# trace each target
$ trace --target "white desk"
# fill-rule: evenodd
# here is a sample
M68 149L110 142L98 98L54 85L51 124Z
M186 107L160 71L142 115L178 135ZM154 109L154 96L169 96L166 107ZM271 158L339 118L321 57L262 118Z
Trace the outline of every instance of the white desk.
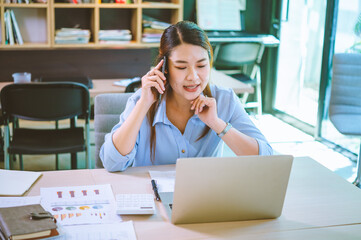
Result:
M255 35L257 34L250 34L248 37L246 33L245 36L224 37L211 37L213 36L208 37L209 41L213 44L221 43L234 42L232 43L243 42L258 42L263 44L264 46L269 47L275 47L279 45L280 41L275 37L273 35L263 34Z
M304 158L295 158L292 170L282 216L277 219L234 222L176 225L171 224L167 217L164 207L160 202L156 202L157 214L152 216L141 216L123 217L124 220L133 220L135 229L138 239L222 239L229 238L238 239L242 238L251 239L361 239L361 190L346 181L311 159L304 156ZM109 173L103 169L58 171L46 172L32 188L28 196L40 195L40 187L72 186L79 185L105 184L111 183L114 194L123 193L153 193L148 172L149 169L156 170L173 170L174 165L129 168L124 173Z

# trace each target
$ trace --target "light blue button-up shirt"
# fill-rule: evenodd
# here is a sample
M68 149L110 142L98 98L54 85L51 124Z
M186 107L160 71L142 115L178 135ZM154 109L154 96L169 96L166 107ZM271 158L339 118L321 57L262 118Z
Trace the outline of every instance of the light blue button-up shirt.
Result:
M159 106L154 118L153 125L156 129L156 142L154 163L151 162L150 143L150 125L146 116L143 121L139 132L137 138L135 146L129 154L124 156L119 153L112 142L112 135L122 124L134 108L141 95L141 88L131 96L128 101L125 110L120 116L120 120L118 124L114 126L111 132L105 136L105 141L100 151L100 157L105 168L109 171L123 171L130 166L142 166L168 164L175 164L178 158L197 157L217 157L222 156L223 142L211 128L208 133L202 138L197 141L206 126L199 118L198 115L194 115L189 119L183 134L168 119L166 113L166 101L163 99ZM259 155L272 155L273 151L271 147L265 138L252 122L242 106L238 98L232 90L217 86L211 85L212 96L216 99L217 105L218 117L225 121L230 123L237 130L257 140L259 147Z

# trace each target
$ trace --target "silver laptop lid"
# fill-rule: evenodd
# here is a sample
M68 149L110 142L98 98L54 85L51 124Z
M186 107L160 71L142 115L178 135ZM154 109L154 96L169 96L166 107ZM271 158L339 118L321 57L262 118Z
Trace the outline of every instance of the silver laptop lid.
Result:
M293 157L288 155L275 155L271 156L248 156L216 158L186 158L177 160L176 169L176 177L171 222L177 224L231 221L276 218L281 215L282 210L290 173Z

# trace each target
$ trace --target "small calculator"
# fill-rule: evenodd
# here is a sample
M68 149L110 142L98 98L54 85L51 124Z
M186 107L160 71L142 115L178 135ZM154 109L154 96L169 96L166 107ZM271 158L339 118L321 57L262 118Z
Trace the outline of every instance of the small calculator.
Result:
M116 214L125 215L139 215L154 214L155 212L155 207L154 198L153 194L117 194L116 197Z

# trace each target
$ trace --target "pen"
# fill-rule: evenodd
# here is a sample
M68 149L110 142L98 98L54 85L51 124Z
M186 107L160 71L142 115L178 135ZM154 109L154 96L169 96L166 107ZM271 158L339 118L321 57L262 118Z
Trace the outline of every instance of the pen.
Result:
M157 201L160 201L160 196L159 195L157 186L155 180L152 179L151 182L154 193L155 196Z

